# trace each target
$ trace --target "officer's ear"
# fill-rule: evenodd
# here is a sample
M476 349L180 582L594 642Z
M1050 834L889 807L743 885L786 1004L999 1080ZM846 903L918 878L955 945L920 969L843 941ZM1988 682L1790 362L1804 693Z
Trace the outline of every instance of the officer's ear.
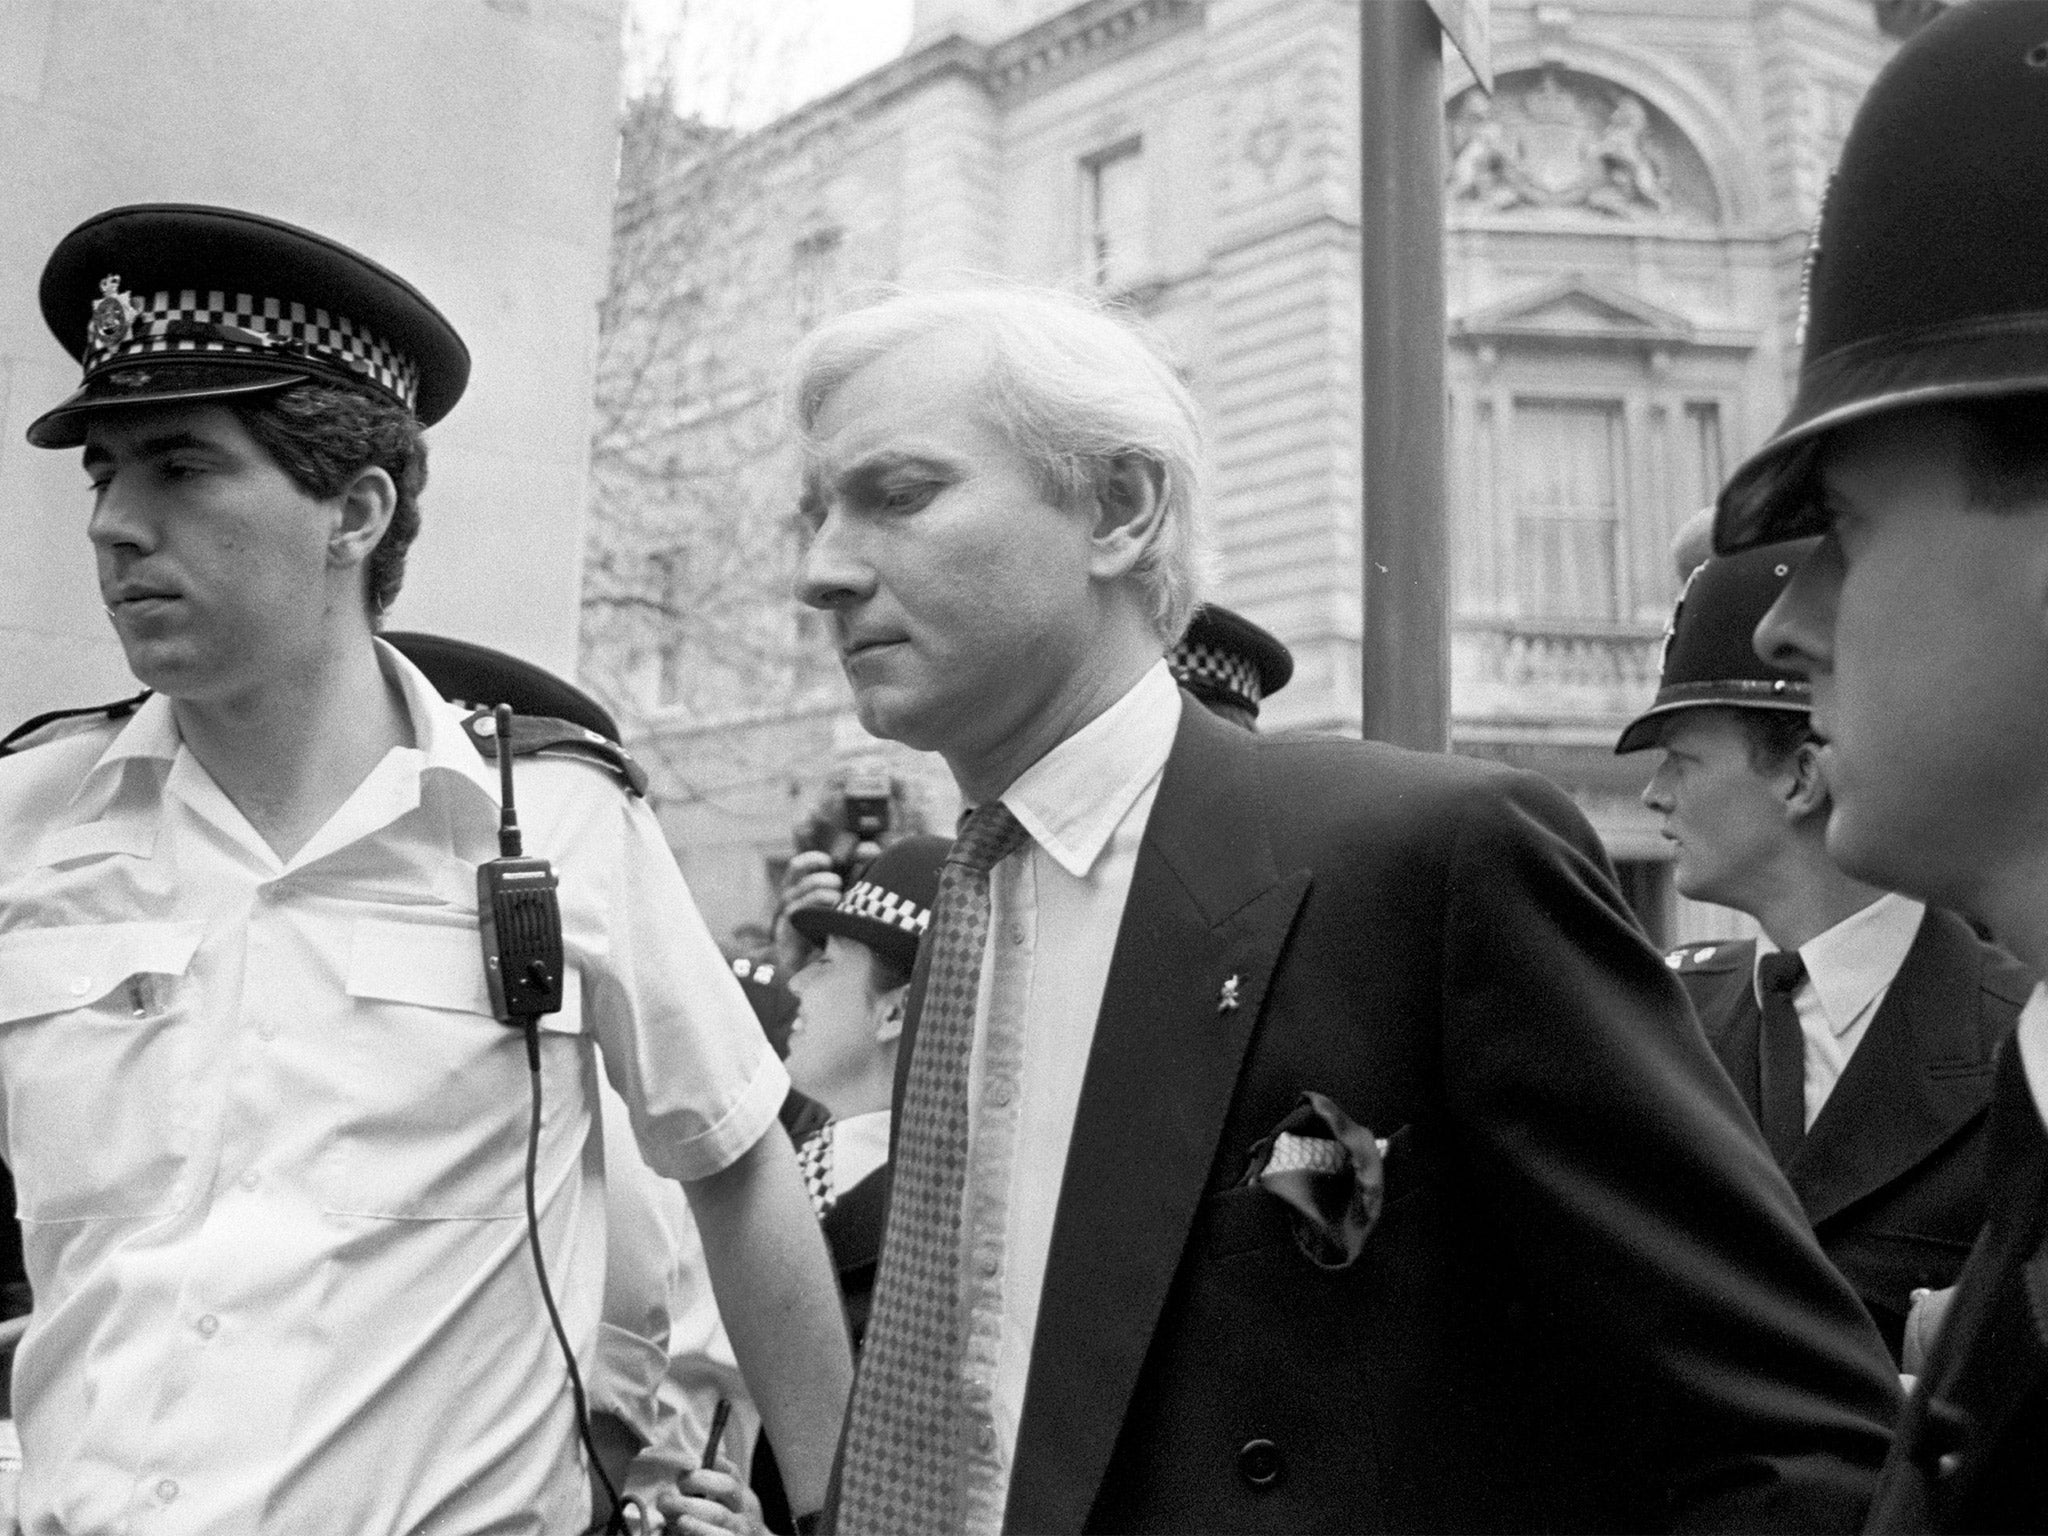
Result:
M1165 513L1164 467L1154 460L1135 453L1126 453L1108 461L1096 473L1090 576L1110 581L1128 573L1154 540Z
M397 489L388 471L370 464L361 469L333 502L337 510L328 538L329 566L340 569L358 569L367 562L386 532L396 511Z
M893 1043L900 1038L903 1028L909 986L907 982L877 996L871 1008L871 1017L875 1022L875 1040L878 1045Z
M1831 792L1826 778L1819 743L1808 739L1795 747L1785 761L1786 786L1784 796L1788 817L1795 822L1826 814L1831 804Z

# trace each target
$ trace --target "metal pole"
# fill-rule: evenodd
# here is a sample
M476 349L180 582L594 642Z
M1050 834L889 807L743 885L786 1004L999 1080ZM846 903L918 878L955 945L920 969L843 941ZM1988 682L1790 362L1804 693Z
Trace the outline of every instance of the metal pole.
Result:
M1363 288L1363 524L1362 735L1427 751L1449 749L1449 704L1444 455L1445 383L1442 102L1439 25L1426 0L1364 0L1361 4L1361 225Z

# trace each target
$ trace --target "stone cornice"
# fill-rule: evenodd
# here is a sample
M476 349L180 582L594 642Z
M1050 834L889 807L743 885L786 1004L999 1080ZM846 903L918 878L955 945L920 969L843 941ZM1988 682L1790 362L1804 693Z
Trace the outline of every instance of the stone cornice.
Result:
M737 142L725 156L757 156L817 133L829 133L872 115L888 104L949 74L965 75L995 97L1021 93L1042 81L1066 77L1098 55L1126 47L1144 35L1161 35L1200 25L1207 0L1089 0L991 46L962 37L941 37L782 117Z
M1048 77L1064 78L1095 55L1131 44L1140 34L1162 32L1199 24L1206 10L1205 0L1090 0L991 47L987 66L990 88L1001 94L1022 93Z

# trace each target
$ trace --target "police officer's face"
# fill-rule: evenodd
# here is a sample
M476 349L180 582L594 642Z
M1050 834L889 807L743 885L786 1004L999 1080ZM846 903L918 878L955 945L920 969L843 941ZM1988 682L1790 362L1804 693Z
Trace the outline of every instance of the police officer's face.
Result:
M105 415L90 426L83 458L93 495L88 535L94 546L100 589L131 669L140 681L177 699L215 699L233 696L322 638L319 620L330 600L329 544L343 516L340 500L321 502L301 492L228 410L213 405Z
M1668 718L1661 736L1662 759L1641 799L1663 818L1662 835L1674 844L1674 884L1689 899L1753 909L1764 877L1791 835L1785 797L1791 774L1758 770L1753 764L1749 737L1732 710L1710 707L1683 711Z
M2048 505L1994 513L1973 506L1967 489L1963 436L1955 421L1934 412L1909 412L1840 430L1828 440L1821 473L1832 529L1759 626L1755 644L1763 657L1812 679L1814 729L1828 740L1824 758L1834 801L1827 846L1841 867L1862 878L1982 914L1988 882L2048 856Z
M827 611L860 719L872 733L943 753L956 769L990 758L1042 725L1089 667L1095 597L1090 591L1090 518L1047 502L1029 467L981 407L981 347L942 333L904 345L857 371L828 397L815 422L802 511L808 539L795 584L800 601Z
M901 1018L890 1013L902 990L877 988L874 952L865 946L840 934L830 934L823 949L789 981L799 1001L799 1012L791 1030L786 1067L793 1085L835 1110L834 1092L875 1069L886 1047L882 1039Z

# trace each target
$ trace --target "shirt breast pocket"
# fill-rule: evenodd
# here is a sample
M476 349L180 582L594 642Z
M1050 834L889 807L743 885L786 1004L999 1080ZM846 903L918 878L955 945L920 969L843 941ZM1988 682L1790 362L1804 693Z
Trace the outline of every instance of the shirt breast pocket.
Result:
M365 918L353 925L346 983L348 997L335 1097L346 1107L325 1173L323 1206L334 1214L415 1219L521 1217L530 1091L522 1033L493 1017L475 919L409 921ZM543 1166L552 1166L557 1148L588 1123L580 978L573 966L565 977L563 1010L542 1017Z
M194 1135L195 999L189 970L205 929L202 922L135 922L21 930L0 936L0 1078L4 1078L7 1144L21 1216L35 1222L64 1222L153 1217L181 1208L194 1194L185 1175Z

